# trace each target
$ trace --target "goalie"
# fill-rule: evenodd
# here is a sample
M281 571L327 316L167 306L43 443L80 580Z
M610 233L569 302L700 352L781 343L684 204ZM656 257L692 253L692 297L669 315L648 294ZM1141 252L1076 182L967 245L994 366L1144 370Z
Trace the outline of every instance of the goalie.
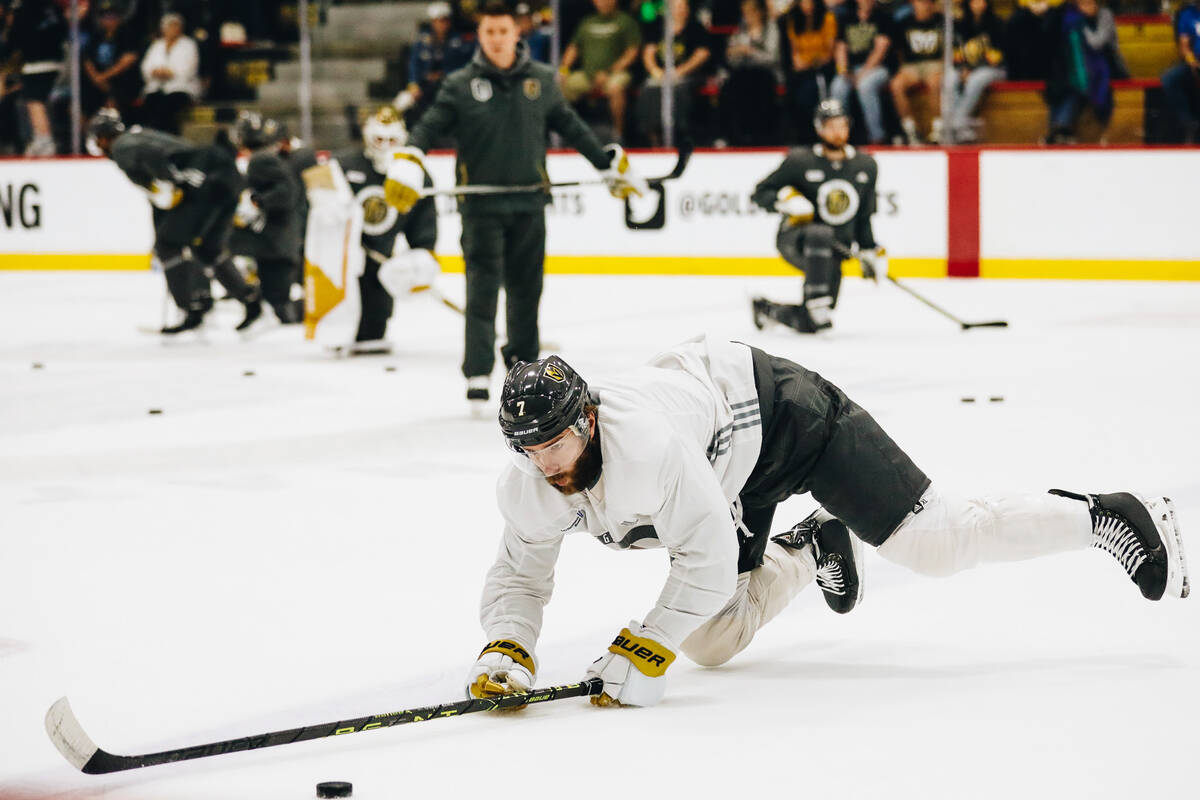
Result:
M381 106L362 124L363 146L335 153L333 163L312 169L335 172L338 202L314 202L314 211L322 220L309 219L308 270L321 270L320 264L337 264L341 259L316 256L331 246L340 251L343 227L313 224L328 219L332 206L355 218L350 239L361 244L361 259L356 252L350 260L361 265L361 269L334 284L357 284L342 287L349 301L340 312L341 317L353 310L354 287L357 291L359 314L352 345L347 348L350 354L385 354L391 350L385 334L397 300L430 288L441 268L432 253L437 237L436 209L432 197L418 201L406 214L385 203L383 183L394 152L405 144L408 133L394 108ZM314 200L313 174L306 170L310 201ZM425 186L433 185L426 175ZM329 310L319 307L318 314Z
M803 333L814 333L832 327L832 311L836 306L842 275L837 243L849 249L858 248L864 277L872 279L888 270L884 250L875 243L870 220L875 211L877 165L874 158L849 146L850 120L839 100L828 99L820 103L814 117L814 125L821 142L809 148L796 149L790 153L781 165L757 186L751 199L764 209L783 214L776 242L779 252L788 263L805 273L801 304L781 304L758 296L752 300L755 326L761 330L768 319Z

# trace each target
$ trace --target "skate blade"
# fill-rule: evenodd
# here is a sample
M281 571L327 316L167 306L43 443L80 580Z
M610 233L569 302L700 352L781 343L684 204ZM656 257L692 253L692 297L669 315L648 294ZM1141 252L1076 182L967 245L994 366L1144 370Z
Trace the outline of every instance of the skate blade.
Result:
M1173 503L1168 497L1161 497L1150 500L1139 495L1135 495L1142 504L1150 511L1157 530L1167 552L1168 572L1164 596L1186 598L1190 593L1190 583L1187 572L1186 559L1181 531L1175 512Z
M855 603L853 608L857 609L862 600L864 592L865 580L864 546L862 540L852 531L849 532L853 556L858 577L858 588Z

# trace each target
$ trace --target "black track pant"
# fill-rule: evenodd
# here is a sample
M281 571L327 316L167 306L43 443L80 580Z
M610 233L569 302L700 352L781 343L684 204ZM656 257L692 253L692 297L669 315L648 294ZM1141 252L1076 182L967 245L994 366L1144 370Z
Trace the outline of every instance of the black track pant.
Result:
M291 299L292 287L301 280L301 269L299 263L291 259L274 259L256 258L257 271L262 297L272 308L281 323L293 323L303 321L303 304Z
M466 276L465 350L462 371L465 377L490 375L495 363L495 323L499 290L502 285L506 293L506 318L507 341L502 353L506 368L517 361L536 361L539 351L538 310L542 291L545 250L545 217L543 209L533 212L486 214L464 214L462 239Z
M824 509L847 525L859 538L876 547L883 543L919 501L931 481L865 410L849 399L838 387L797 364L752 348L763 428L763 444L757 464L740 493L744 521L753 535L742 544L739 562L739 573L760 565L768 539L775 506L792 495L810 492Z
M187 199L175 209L154 211L156 233L155 252L163 268L168 288L177 306L183 310L206 310L212 306L209 271L232 296L243 300L249 298L253 292L234 265L227 247L230 228L237 202L236 195L212 194Z

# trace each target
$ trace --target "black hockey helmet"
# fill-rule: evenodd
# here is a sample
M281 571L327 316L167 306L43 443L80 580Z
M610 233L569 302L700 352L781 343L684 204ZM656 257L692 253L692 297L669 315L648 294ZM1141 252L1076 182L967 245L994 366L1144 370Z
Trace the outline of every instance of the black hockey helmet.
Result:
M125 132L126 128L118 111L112 108L102 108L89 120L87 130L88 136L97 139L106 139L111 140L116 138Z
M257 112L248 110L241 110L238 115L234 125L233 134L233 141L240 147L252 150L256 150L274 144L279 140L278 131L278 125L274 120L264 117Z
M543 443L552 439L563 431L580 423L588 394L587 384L579 374L556 354L533 362L518 362L507 374L500 397L499 424L510 449L521 452L524 447Z
M849 123L850 118L845 108L840 100L830 97L820 102L817 107L814 113L813 123L816 130L819 132L824 123L830 119L841 117L846 117Z

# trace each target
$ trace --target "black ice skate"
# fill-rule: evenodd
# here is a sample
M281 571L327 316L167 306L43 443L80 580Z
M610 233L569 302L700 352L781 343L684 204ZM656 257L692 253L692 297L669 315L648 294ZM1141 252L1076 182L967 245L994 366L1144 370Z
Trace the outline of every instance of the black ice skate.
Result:
M1184 598L1189 594L1190 589L1181 534L1170 499L1165 497L1144 498L1138 495L1125 492L1109 494L1086 495L1060 490L1050 490L1051 494L1083 501L1088 504L1093 526L1093 547L1106 551L1116 559L1147 599L1158 600L1165 596Z
M829 607L836 612L843 614L852 610L861 599L863 588L861 577L861 546L858 539L852 535L843 523L819 510L785 533L774 536L772 540L786 547L800 549L811 544L816 565L816 580Z
M199 328L203 323L207 308L191 308L186 313L184 319L175 325L165 326L161 329L160 333L166 336L172 336Z
M467 384L466 399L474 404L482 405L490 399L489 388L490 380L489 376L473 376L468 379Z
M234 328L238 332L243 332L250 328L262 315L262 303L257 290L251 290L243 300L245 311L245 318Z

